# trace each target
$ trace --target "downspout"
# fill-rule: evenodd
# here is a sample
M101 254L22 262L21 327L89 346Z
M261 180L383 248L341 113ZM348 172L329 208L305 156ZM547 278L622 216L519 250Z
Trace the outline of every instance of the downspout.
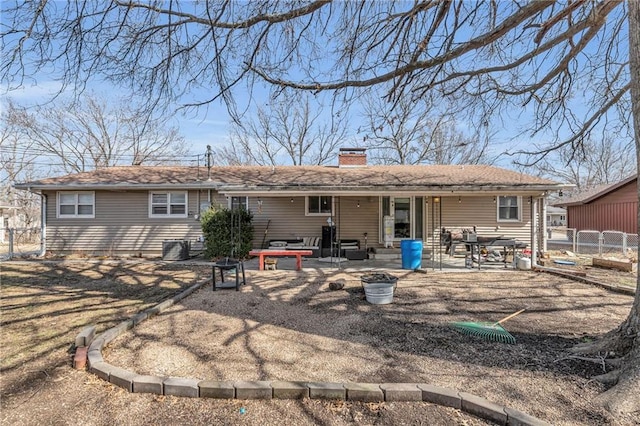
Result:
M47 197L45 194L39 193L41 200L41 247L39 257L44 257L46 253L46 227Z

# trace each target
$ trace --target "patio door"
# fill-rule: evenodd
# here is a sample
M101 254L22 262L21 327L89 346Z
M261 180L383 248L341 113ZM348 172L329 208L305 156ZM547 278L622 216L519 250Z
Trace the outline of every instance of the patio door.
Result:
M388 222L392 224L392 229L386 232L390 231L394 241L398 241L402 239L412 238L423 239L423 227L425 222L424 218L423 197L390 197L381 197L381 220L382 238L384 238L385 227L384 222L384 217L389 217L393 219Z
M393 209L392 213L394 218L394 240L398 240L402 239L411 238L412 221L411 220L411 197L394 197L393 204Z

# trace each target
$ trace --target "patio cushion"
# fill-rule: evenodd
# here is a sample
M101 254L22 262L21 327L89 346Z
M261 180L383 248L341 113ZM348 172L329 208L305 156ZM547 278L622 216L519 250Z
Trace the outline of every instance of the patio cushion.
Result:
M359 247L359 241L357 240L340 240L340 248L344 250L351 250L358 249Z
M271 240L269 243L269 248L274 249L319 249L321 240L320 237L305 237L301 239L283 240Z
M303 245L307 247L318 247L320 244L320 237L303 237Z

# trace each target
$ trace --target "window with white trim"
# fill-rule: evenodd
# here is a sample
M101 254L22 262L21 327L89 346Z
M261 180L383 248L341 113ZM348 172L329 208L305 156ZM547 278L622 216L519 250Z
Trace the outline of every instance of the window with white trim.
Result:
M307 216L331 216L333 209L333 196L306 196L305 199L305 211Z
M239 197L235 196L233 197L229 197L228 201L228 205L229 209L233 210L238 209L243 209L247 211L249 210L249 204L248 197Z
M63 191L58 192L57 201L57 212L58 218L95 218L95 193L91 191L72 192Z
M517 196L499 196L497 208L498 208L498 214L497 221L521 221L521 197Z
M150 198L149 217L187 217L187 191L165 192L155 191L150 193Z

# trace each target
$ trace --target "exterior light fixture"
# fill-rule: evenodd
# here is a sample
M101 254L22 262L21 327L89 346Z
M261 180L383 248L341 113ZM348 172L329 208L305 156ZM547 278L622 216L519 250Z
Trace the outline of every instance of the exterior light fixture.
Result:
M360 202L358 199L356 206L358 209L360 206Z
M294 201L293 197L291 197L290 200L291 203L295 202Z
M459 195L458 199L458 203L461 203L461 198Z
M440 197L438 196L434 196L433 198L433 202L435 203L439 203L440 201Z

